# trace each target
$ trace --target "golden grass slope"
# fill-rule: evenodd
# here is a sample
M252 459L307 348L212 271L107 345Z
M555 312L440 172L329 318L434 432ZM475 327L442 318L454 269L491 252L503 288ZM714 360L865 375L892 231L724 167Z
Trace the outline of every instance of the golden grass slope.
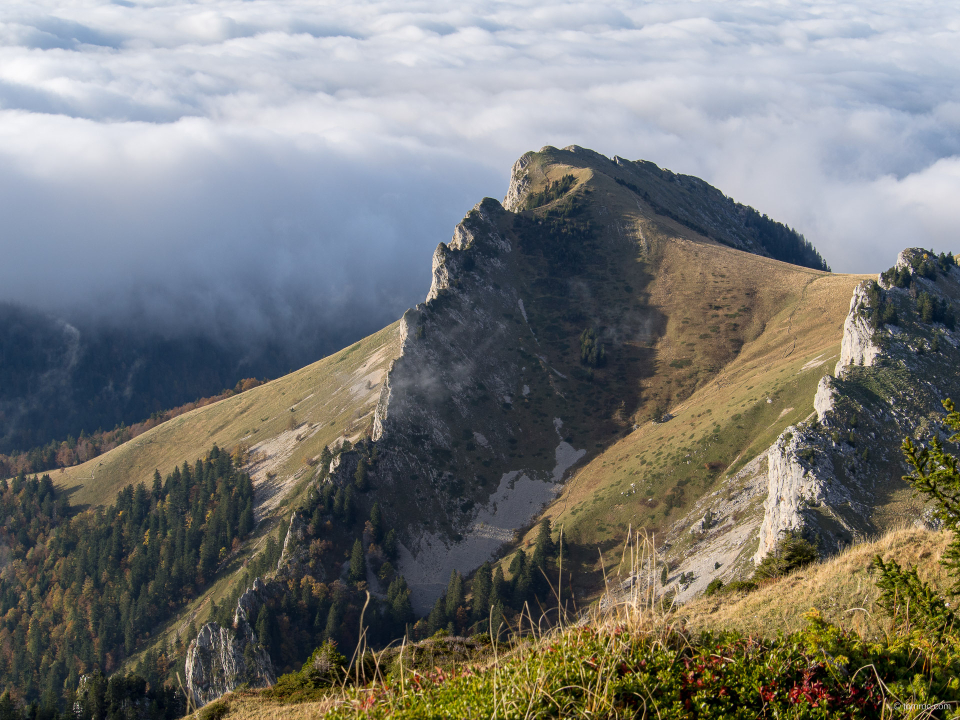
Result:
M324 447L344 436L355 440L369 425L390 362L398 356L400 345L397 322L361 341L293 373L233 397L179 416L88 462L53 474L54 483L70 491L73 505L102 505L111 503L117 491L129 483L151 482L155 469L164 475L185 462L192 464L215 444L230 451L239 445L250 448L250 468L258 494L258 507L269 509L282 498L284 491L310 467L306 462L318 456Z
M816 608L827 621L871 639L876 639L893 630L889 619L873 605L880 594L875 584L876 574L871 570L873 558L879 553L885 560L893 559L905 567L917 565L921 578L936 587L945 588L951 583L939 561L950 540L948 533L915 528L890 531L878 541L856 545L827 561L804 568L788 576L769 583L746 595L718 595L698 599L681 608L677 614L691 630L730 631L774 637L780 631L787 633L800 629L804 626L803 613Z
M819 379L830 372L838 358L843 324L854 287L867 276L824 273L741 252L705 239L671 222L661 224L636 213L633 218L657 275L649 287L649 300L666 318L666 328L656 343L657 370L644 384L644 405L634 418L636 429L602 452L578 471L546 514L555 525L562 524L578 543L610 545L631 526L662 532L694 502L757 455L763 452L787 426L801 421L813 411L813 400ZM663 498L685 481L684 498L668 509ZM674 417L665 423L650 422L649 417L664 409Z

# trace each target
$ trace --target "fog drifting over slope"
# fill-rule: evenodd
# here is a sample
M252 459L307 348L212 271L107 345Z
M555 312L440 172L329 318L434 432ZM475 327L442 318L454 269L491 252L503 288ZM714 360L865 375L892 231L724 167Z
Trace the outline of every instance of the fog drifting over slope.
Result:
M199 325L288 332L328 324L387 322L426 294L431 251L480 197L504 195L511 164L525 150L573 143L702 177L733 197L801 230L837 271L877 271L890 265L899 248L919 244L958 251L960 221L960 10L935 2L722 2L574 3L550 2L458 4L434 2L162 1L37 0L0 5L0 297L71 314L92 308L111 319L129 318L174 330Z

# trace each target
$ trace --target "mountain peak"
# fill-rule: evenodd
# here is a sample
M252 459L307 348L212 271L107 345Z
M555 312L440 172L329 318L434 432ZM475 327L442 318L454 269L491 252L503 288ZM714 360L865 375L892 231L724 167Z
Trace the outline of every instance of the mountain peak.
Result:
M729 198L716 188L696 177L677 174L644 160L630 161L615 155L612 160L594 151L572 145L561 150L547 145L537 152L526 152L513 166L503 207L515 212L532 209L531 198L555 197L547 191L556 179L571 173L579 178L584 170L592 173L594 184L608 186L610 180L633 194L639 211L644 214L669 218L705 238L742 250L810 268L829 271L829 267L811 243L795 230Z

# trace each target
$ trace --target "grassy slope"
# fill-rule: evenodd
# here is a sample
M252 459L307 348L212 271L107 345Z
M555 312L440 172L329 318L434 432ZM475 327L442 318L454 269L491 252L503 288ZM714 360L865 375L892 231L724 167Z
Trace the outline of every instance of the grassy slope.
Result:
M588 625L599 629L596 637L613 652L625 617L628 634L665 638L672 631L694 639L702 631L732 630L770 640L805 627L804 613L815 607L826 621L877 640L892 631L890 624L873 606L877 593L869 566L875 554L907 564L917 564L921 577L943 588L946 581L938 561L949 539L946 534L917 529L894 531L876 541L858 546L836 557L770 583L748 595L723 595L693 602L672 613L662 613L636 620L631 614L593 615ZM608 668L612 682L617 680L616 663L575 640L581 631L576 626L559 633L548 633L542 639L472 664L476 687L487 685L485 695L498 695L505 711L510 708L521 718L527 706L542 702L550 682L546 668L561 647L564 667L572 668L573 682L588 683L598 692L580 694L580 716L586 716L590 703L602 709L608 687L601 669ZM221 702L228 707L227 720L250 720L260 718L291 720L319 716L336 707L342 717L364 717L356 705L369 693L334 690L326 699L302 704L285 703L260 692L242 692L229 695ZM407 678L407 713L397 713L405 717L459 716L454 704L462 704L461 693L445 693L442 686L435 692L428 690L419 701L412 695L418 689ZM405 705L402 694L386 704ZM601 672L597 679L588 673L597 667ZM395 677L391 685L400 686ZM446 673L456 668L444 667Z
M700 498L770 445L784 428L810 415L817 383L835 365L853 287L868 276L829 274L738 251L709 240L673 220L656 214L651 206L603 174L566 165L563 152L539 156L533 191L569 172L591 185L594 214L610 240L621 239L631 266L612 272L610 285L619 285L597 304L621 308L620 318L606 310L606 326L628 325L636 306L647 308L651 324L659 325L616 348L628 370L612 366L596 373L599 388L577 387L582 417L568 424L576 427L582 419L601 421L590 405L613 386L626 397L640 400L626 411L608 406L603 414L620 413L627 428L632 421L638 429L604 447L578 471L546 514L554 524L562 524L578 544L605 549L605 561L617 559L620 543L630 525L661 533ZM668 408L674 419L665 423L651 423L649 418ZM683 492L673 504L664 501L676 487ZM653 367L642 367L643 357L652 358ZM586 581L586 590L597 585L595 576ZM522 542L532 545L533 531ZM564 369L576 361L565 357Z
M729 630L773 636L780 631L791 632L803 626L803 613L813 608L819 610L825 619L868 638L877 639L890 629L889 621L873 607L879 594L871 567L872 560L878 553L887 560L894 559L905 567L918 565L922 579L942 589L950 584L939 559L950 541L947 533L912 528L889 532L879 540L854 546L825 562L805 568L745 595L719 595L695 600L682 608L679 614L693 630Z
M350 439L367 430L386 369L399 352L399 336L396 323L337 353L268 384L172 420L86 464L57 475L57 480L67 486L79 488L71 501L110 504L117 490L128 482L149 481L155 466L163 473L184 462L193 462L215 443L227 449L239 443L250 444L252 452L272 452L273 456L252 466L261 504L262 521L236 554L221 568L214 583L189 604L178 616L155 630L151 642L124 662L125 669L133 669L146 650L173 647L178 638L186 646L192 639L185 632L191 620L197 628L209 620L212 602L221 603L244 577L246 560L261 551L269 534L276 536L280 517L289 512L303 493L310 475L303 459L316 457L324 446L346 433ZM81 484L94 469L100 482ZM296 429L290 430L292 416ZM286 491L269 495L280 488Z
M269 479L270 485L295 477L304 466L304 460L319 455L323 447L346 432L352 438L367 426L389 363L399 353L399 337L396 322L381 331L307 367L249 391L177 417L84 464L54 474L55 483L71 491L72 504L109 504L124 485L142 481L150 484L155 468L163 475L185 462L192 463L216 444L229 450L241 443L249 446L252 452L262 451L267 458L253 467L255 481L267 482L267 472L277 475Z

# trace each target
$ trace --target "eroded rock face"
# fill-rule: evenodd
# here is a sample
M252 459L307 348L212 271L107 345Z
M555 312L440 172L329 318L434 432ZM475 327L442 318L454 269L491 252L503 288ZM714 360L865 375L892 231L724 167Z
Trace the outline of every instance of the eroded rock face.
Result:
M960 269L952 266L938 269L931 277L921 277L912 270L922 250L908 249L899 254L896 268L911 270L911 288L904 289L885 284L882 277L875 288L864 282L855 288L846 320L836 378L822 377L814 399L817 421L788 428L768 451L767 494L755 563L769 553L785 532L800 532L819 544L821 552L828 553L886 528L890 522L915 523L924 510L918 505L897 518L902 506L888 507L882 520L880 513L896 492L907 489L902 477L906 469L898 447L905 436L928 438L937 432L937 420L943 416L942 399L960 397L960 356L957 332L919 312L917 298L924 293L933 298L943 317L945 307L960 315ZM896 325L880 322L875 304L886 304L895 310Z
M267 583L256 577L252 585L238 600L232 628L223 627L214 622L205 624L188 648L185 668L187 691L195 704L200 706L212 701L244 684L251 688L269 687L276 682L275 668L267 651L259 642L253 627L262 604L271 596L286 589L274 580ZM291 536L288 530L288 542Z
M198 635L188 649L185 667L187 690L195 705L201 706L218 698L245 683L252 688L260 688L272 685L276 680L273 664L265 649L257 643L256 638L249 625L243 620L236 630L222 627L216 623L208 623L202 627Z
M850 306L850 311L845 321L841 349L841 356L834 374L840 376L844 369L852 365L868 367L874 364L875 360L880 353L880 348L874 343L874 330L870 323L867 311L876 309L870 307L870 303L866 290L866 283L862 283L855 288Z
M825 376L819 381L814 401L814 408L817 414L818 420L820 423L828 422L827 417L834 407L834 388L832 384L832 378L829 376Z
M508 190L503 202L503 206L508 210L515 212L521 209L525 196L526 191L530 185L530 181L527 175L527 169L533 157L533 153L526 153L517 160L513 166Z
M833 519L838 528L846 531L845 537L851 537L855 529L849 526L843 517L832 512L832 507L851 502L851 497L846 487L837 482L830 454L815 449L817 438L803 436L796 426L787 428L767 454L768 493L764 505L764 517L759 534L759 546L753 562L758 563L775 547L777 540L785 534L804 530L809 522L809 515L827 515ZM807 456L803 459L797 453L805 451Z
M278 561L278 570L284 567L285 565L295 561L295 551L297 547L306 536L307 532L307 523L302 516L300 512L295 511L292 516L284 542L280 558Z

